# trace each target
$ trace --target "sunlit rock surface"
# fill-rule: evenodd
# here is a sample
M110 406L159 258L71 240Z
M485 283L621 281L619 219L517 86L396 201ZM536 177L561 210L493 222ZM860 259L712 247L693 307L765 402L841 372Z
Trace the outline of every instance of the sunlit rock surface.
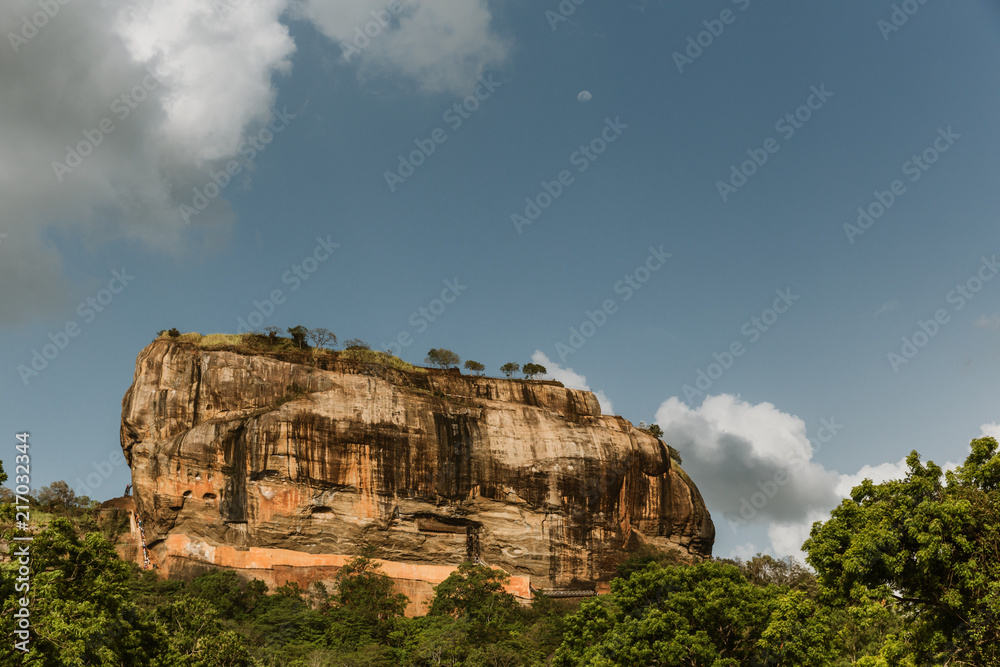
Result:
M422 597L463 559L476 559L509 572L522 598L529 589L601 589L630 550L646 542L696 558L710 556L715 529L696 486L669 456L667 446L621 417L602 415L594 394L549 383L463 376L453 372L406 373L375 365L329 359L317 363L307 354L266 356L203 350L191 344L158 339L139 354L133 384L123 399L121 443L132 470L135 500L153 562L172 576L189 576L208 566L231 567L271 583L328 581L345 559L370 544L384 568L413 599Z

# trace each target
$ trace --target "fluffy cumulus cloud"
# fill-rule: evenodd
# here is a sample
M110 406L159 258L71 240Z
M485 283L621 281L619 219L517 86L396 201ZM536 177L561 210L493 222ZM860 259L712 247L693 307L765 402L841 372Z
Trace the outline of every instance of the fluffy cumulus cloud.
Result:
M584 375L575 372L570 368L563 368L551 360L541 350L536 350L532 355L532 361L545 367L548 376L555 380L563 383L566 387L588 391L592 391ZM603 391L599 390L594 393L599 402L602 412L606 414L614 414L613 405Z
M656 420L664 432L664 440L680 451L685 467L710 505L720 530L732 530L735 534L746 528L766 528L770 551L779 556L792 555L802 559L801 545L808 536L813 522L826 519L833 508L866 478L879 482L905 477L907 470L905 460L864 467L852 474L840 474L813 460L815 454L843 428L834 418L823 419L817 424L812 438L807 437L806 424L798 417L781 411L768 402L752 404L730 395L707 396L700 407L691 408L675 397L663 402L656 414ZM751 542L739 545L735 555L744 555L759 550ZM951 470L956 464L948 462L942 468ZM982 426L984 433L997 425Z
M202 0L140 0L129 3L83 0L55 5L52 17L41 14L36 0L9 0L0 5L0 35L5 36L0 61L0 118L0 198L5 204L0 215L0 281L4 286L0 312L8 325L69 302L71 289L50 239L78 240L93 247L112 239L133 238L164 249L177 248L187 225L178 207L191 201L194 187L206 185L211 168L234 155L247 132L268 120L276 94L271 77L288 70L294 45L279 19L286 0L243 2L227 13ZM197 218L202 231L228 223L230 212L221 198Z
M656 422L664 430L664 440L679 450L684 460L684 467L697 482L703 495L724 512L724 518L739 523L795 522L804 519L810 509L828 508L837 502L835 488L840 476L812 460L814 448L807 437L805 423L797 417L780 411L770 403L751 404L730 395L707 396L699 408L690 408L675 397L663 402L656 414Z
M159 136L177 153L199 163L229 157L237 153L245 128L267 121L276 93L271 80L275 73L289 74L294 46L287 29L278 19L285 9L286 0L219 0L211 4L194 0L146 0L118 14L114 24L133 62L151 66L170 86L170 93L162 97L163 117L157 130Z
M449 92L465 95L484 72L505 62L509 56L510 44L493 30L491 13L485 0L297 0L293 6L294 15L310 20L341 49L342 58L349 63L357 64L360 76L365 77L387 73L401 75L414 82L425 92Z
M981 437L992 437L1000 441L1000 424L993 422L981 425Z
M63 271L57 244L78 243L94 248L111 240L132 239L167 252L180 251L193 235L222 233L233 220L224 192L211 183L211 175L235 158L244 164L237 183L247 185L256 151L248 146L274 118L277 86L290 71L295 45L283 20L294 15L311 20L339 44L354 39L356 28L385 15L389 2L314 0L79 0L67 3L32 0L6 0L0 4L0 90L0 198L4 203L0 218L0 318L7 325L57 311L75 302L71 282ZM506 59L508 47L491 29L492 18L484 0L404 0L377 35L344 67L358 65L366 76L384 75L409 77L424 91L461 91L464 95L483 70Z
M909 469L905 457L896 462L888 462L875 465L865 465L856 473L842 475L837 485L836 490L837 495L844 498L849 497L852 489L866 479L870 479L876 484L891 480L901 479L905 477ZM954 464L945 465L945 469Z

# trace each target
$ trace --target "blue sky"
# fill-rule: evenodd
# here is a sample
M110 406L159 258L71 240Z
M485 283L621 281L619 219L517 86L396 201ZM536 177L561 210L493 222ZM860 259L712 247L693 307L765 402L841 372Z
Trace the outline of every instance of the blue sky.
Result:
M0 9L0 113L0 235L2 420L12 444L0 457L11 471L15 431L32 433L32 485L81 480L118 452L120 402L132 379L135 356L162 328L230 333L277 289L284 297L262 325L324 327L382 348L410 335L399 356L418 364L432 346L484 362L492 375L506 361L541 361L558 380L599 391L616 414L662 425L709 504L718 528L716 554L796 553L810 521L821 518L860 477L895 477L912 448L940 463L964 461L969 440L997 429L996 376L1000 355L1000 280L996 280L1000 90L993 83L1000 58L1000 9L985 1L795 3L750 1L579 3L469 0L223 2L219 12L193 0L141 1L123 7L93 0L67 4L33 33L37 2L17 0ZM34 352L74 324L80 329L37 375L28 373ZM115 465L90 494L100 499L118 495L129 479L127 467ZM52 167L88 136L102 141L69 172ZM457 297L431 320L421 315L450 284ZM740 517L743 502L773 487L771 496ZM860 207L880 216L856 228ZM421 149L411 174L399 164ZM769 487L779 470L791 481ZM220 177L232 159L240 173ZM368 26L369 42L353 41Z

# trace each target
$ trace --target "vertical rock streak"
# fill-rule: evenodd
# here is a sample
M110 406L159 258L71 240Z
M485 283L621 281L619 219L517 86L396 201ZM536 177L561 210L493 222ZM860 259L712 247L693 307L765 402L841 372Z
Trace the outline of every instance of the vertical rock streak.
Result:
M715 529L698 491L671 458L665 445L620 417L602 415L594 394L547 383L358 367L347 361L325 360L318 368L300 359L201 350L192 345L158 339L139 354L133 383L123 400L121 444L132 469L136 509L142 517L154 562L172 563L172 572L219 560L226 548L286 550L307 554L355 555L365 543L375 546L377 557L400 563L452 566L469 557L529 578L536 588L591 587L608 579L629 551L646 542L698 559L710 555Z

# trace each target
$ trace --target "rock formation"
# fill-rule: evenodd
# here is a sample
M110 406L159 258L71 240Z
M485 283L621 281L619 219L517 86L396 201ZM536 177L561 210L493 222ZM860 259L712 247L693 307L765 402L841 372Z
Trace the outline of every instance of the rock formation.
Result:
M431 587L468 558L508 571L521 598L535 589L595 589L608 580L629 551L646 542L699 559L710 555L715 529L696 486L670 457L666 445L621 417L602 415L595 395L554 383L463 376L454 371L407 372L307 353L255 355L232 350L209 350L160 337L139 354L133 383L123 400L121 443L132 472L135 502L153 562L171 576L190 576L206 566L229 567L269 582L329 580L340 565L366 545L372 545L384 569L413 600L427 599Z

